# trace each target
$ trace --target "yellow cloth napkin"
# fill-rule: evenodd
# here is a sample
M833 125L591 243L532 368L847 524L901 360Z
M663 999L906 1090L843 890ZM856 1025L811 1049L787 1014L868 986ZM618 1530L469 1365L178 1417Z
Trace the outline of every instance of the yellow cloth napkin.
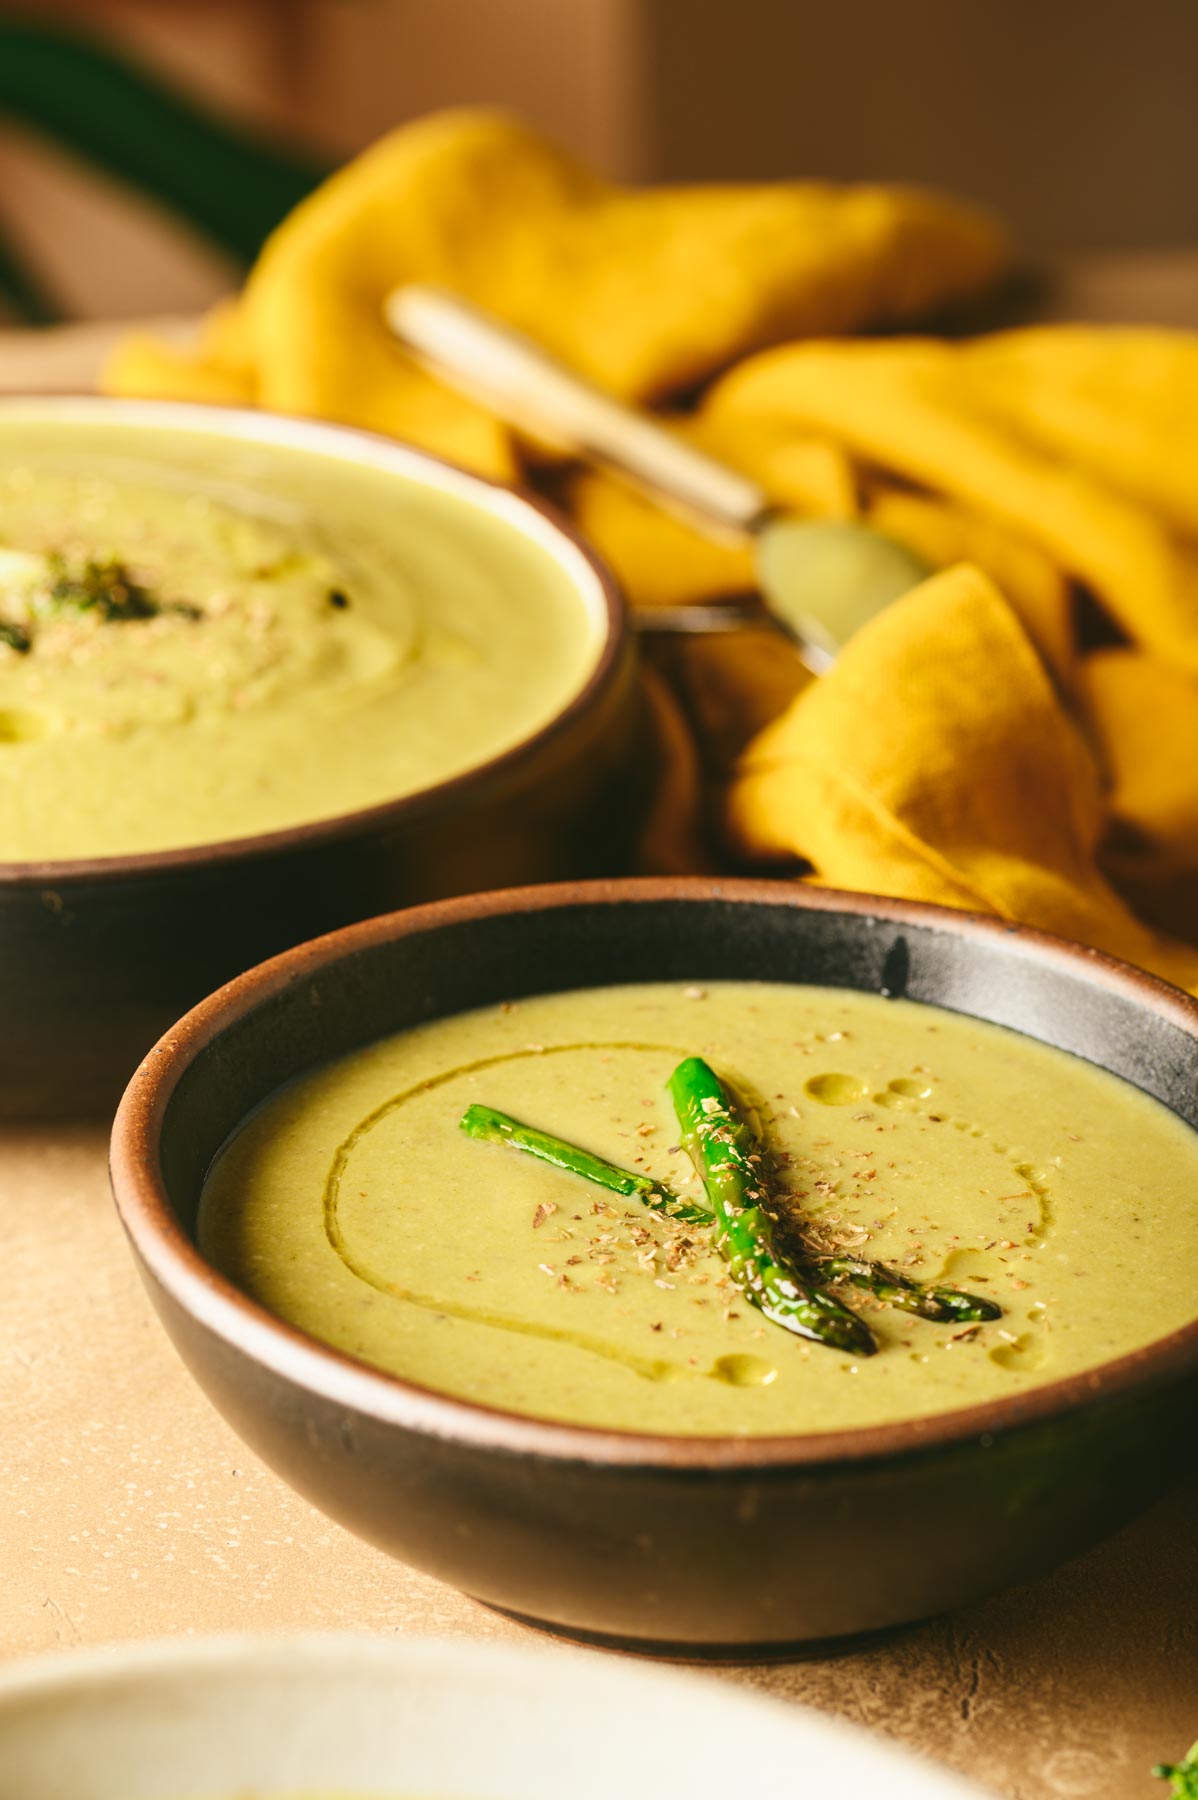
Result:
M623 191L597 180L505 116L470 112L441 115L395 133L313 195L271 238L241 298L215 315L195 356L132 338L108 369L113 391L235 401L339 419L394 433L506 480L520 472L521 450L504 427L415 370L387 337L381 299L403 279L436 280L467 293L624 397L659 404L712 383L674 427L755 476L778 503L808 516L868 518L945 570L859 634L832 672L814 683L771 633L658 644L649 675L663 764L645 845L649 867L684 869L727 855L755 867L787 862L826 883L971 906L1068 934L1198 988L1198 338L1163 331L1044 328L950 343L927 338L849 339L868 327L904 325L986 288L1005 260L1001 234L974 210L915 190L814 184ZM750 585L748 553L715 545L597 474L547 474L638 601L696 601Z
M788 710L761 732L758 689L751 680L721 684L719 724L744 708L743 752L729 771L725 824L737 850L752 858L800 856L828 883L974 906L1074 936L1192 987L1198 986L1198 529L1198 338L1177 332L1059 327L1005 333L960 344L913 340L792 345L748 360L713 386L690 430L760 477L779 501L793 503L780 452L772 470L758 451L770 442L842 455L856 485L855 509L941 566L969 564L925 585L861 633L829 677L801 685ZM680 532L596 477L579 481L576 510L634 588L659 594L661 553Z
M695 385L748 351L803 336L906 321L986 285L1004 260L1002 237L987 219L967 208L921 191L808 183L631 191L614 187L582 169L518 121L489 111L457 111L432 117L391 134L324 185L270 238L240 300L212 316L199 356L182 355L143 337L120 348L107 374L113 390L260 405L390 432L503 479L518 466L509 432L432 381L399 354L383 322L382 301L405 280L438 281L536 336L577 367L627 399L653 400Z
M1137 918L1100 870L1099 858L1109 821L1098 769L1013 611L987 577L970 565L956 565L886 611L845 650L832 676L813 684L790 710L752 742L741 762L731 796L732 822L747 846L765 855L798 848L823 877L839 885L947 903L1027 922L1097 946L1189 986L1198 985L1198 949L1168 944ZM1158 786L1149 780L1149 804L1157 800ZM1198 720L1198 691L1190 699Z

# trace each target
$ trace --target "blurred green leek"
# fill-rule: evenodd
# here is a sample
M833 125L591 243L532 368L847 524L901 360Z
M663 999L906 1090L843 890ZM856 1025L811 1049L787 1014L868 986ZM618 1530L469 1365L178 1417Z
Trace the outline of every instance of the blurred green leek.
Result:
M0 16L0 113L170 209L244 267L252 261L269 232L329 172L326 164L311 154L272 142L265 135L234 125L93 38L60 27ZM12 245L0 244L0 293L16 316L30 323L48 323L61 316L52 298Z

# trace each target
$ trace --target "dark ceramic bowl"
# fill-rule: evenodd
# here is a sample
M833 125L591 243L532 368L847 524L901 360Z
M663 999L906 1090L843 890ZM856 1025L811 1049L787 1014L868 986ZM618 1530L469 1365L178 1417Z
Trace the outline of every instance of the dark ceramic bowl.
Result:
M774 1648L870 1631L944 1611L1047 1569L1117 1527L1163 1487L1198 1379L1198 1322L1131 1355L1016 1397L904 1424L791 1438L705 1439L619 1433L528 1419L437 1394L371 1369L278 1321L242 1295L197 1252L193 1232L204 1171L230 1132L281 1083L396 1029L484 1003L577 986L643 980L782 979L906 996L1015 1028L1116 1072L1198 1127L1198 1005L1173 989L1100 956L1033 932L939 908L769 883L683 881L580 884L455 900L349 928L247 973L194 1011L145 1059L115 1120L112 1168L117 1203L154 1303L183 1358L230 1423L297 1489L357 1534L493 1605L571 1633L656 1647Z
M608 872L625 865L636 818L637 768L643 766L643 721L623 606L607 575L562 521L535 499L513 493L396 443L358 431L272 415L164 402L25 397L0 401L0 419L31 418L60 427L66 451L89 426L136 433L140 455L155 430L220 440L234 459L259 445L292 447L393 475L396 482L455 494L538 546L562 567L600 628L601 650L587 683L552 720L516 746L456 777L383 805L268 834L158 853L36 863L0 863L0 1116L110 1110L138 1060L166 1026L220 983L291 944L400 905L498 886Z

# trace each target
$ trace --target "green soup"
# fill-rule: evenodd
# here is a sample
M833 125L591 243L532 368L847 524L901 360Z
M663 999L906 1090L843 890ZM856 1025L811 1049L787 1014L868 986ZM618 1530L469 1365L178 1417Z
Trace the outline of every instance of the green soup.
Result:
M833 989L721 982L699 989L647 984L553 995L451 1017L381 1041L283 1089L252 1117L213 1167L200 1210L200 1246L238 1285L276 1314L355 1357L434 1389L526 1414L599 1426L699 1434L786 1434L893 1421L1011 1395L1128 1352L1198 1316L1194 1283L1178 1276L1198 1261L1198 1136L1154 1100L1086 1063L1005 1030L929 1007ZM870 1323L881 1349L867 1360L802 1341L769 1322L731 1286L706 1226L685 1226L505 1146L472 1141L457 1124L469 1103L488 1104L699 1199L664 1083L686 1055L702 1054L732 1088L771 1157L778 1210L795 1214L817 1249L882 1260L914 1279L954 1284L999 1303L1002 1317L983 1325L931 1324L848 1287L842 1297Z
M461 498L371 466L308 451L181 431L25 417L0 415L0 861L89 857L151 851L257 834L383 803L459 774L515 744L548 722L584 685L599 656L604 628L596 603L542 542Z

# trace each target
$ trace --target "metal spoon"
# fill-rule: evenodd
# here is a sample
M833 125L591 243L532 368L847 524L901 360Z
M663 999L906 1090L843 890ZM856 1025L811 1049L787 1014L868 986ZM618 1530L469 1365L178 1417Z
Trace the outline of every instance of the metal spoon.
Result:
M634 621L641 630L727 631L772 621L797 644L806 663L818 672L829 666L854 630L930 573L926 565L902 545L860 522L796 520L773 506L758 484L693 447L578 376L530 340L448 291L415 283L395 290L384 304L387 321L397 337L425 366L516 428L523 429L588 462L602 466L717 538L752 541L758 582L767 611L752 602L635 609Z

